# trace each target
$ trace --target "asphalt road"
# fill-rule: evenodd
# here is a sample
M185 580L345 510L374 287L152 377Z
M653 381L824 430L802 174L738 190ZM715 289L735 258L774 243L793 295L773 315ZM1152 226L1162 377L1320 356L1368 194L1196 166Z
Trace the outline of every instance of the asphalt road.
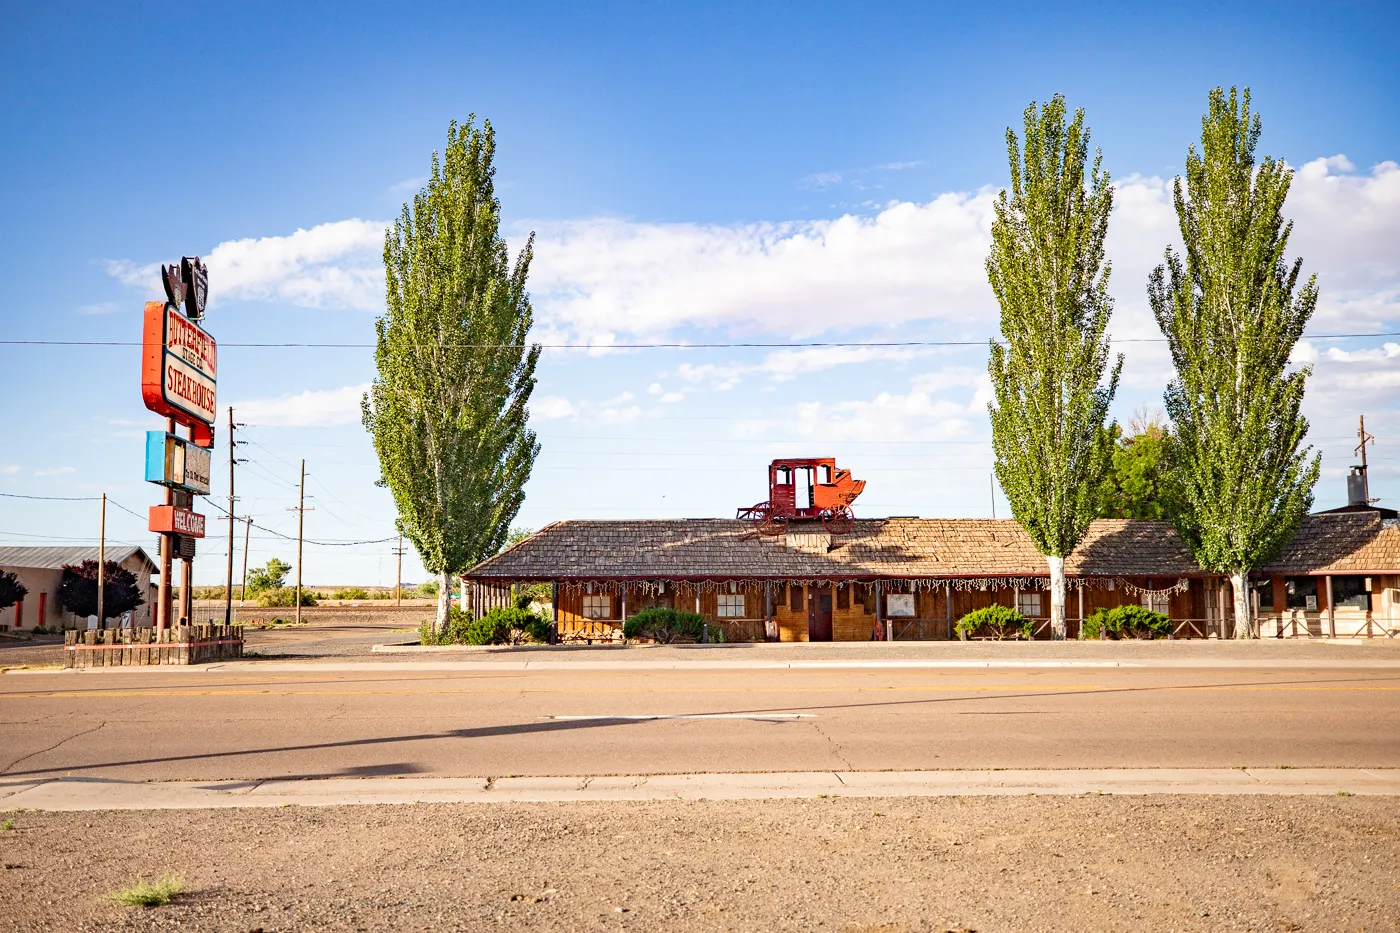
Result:
M188 671L92 674L11 674L0 677L0 780L70 775L131 780L306 778L399 775L465 776L634 774L698 772L993 768L1250 767L1400 767L1400 671L1371 669L729 670L384 671L367 667L362 671ZM659 716L716 718L617 718Z

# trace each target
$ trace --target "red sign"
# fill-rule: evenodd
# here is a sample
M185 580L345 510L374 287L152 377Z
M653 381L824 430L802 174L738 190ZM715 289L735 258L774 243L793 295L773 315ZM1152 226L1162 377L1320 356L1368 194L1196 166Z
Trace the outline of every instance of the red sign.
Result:
M206 517L187 509L175 506L150 506L148 531L160 533L174 533L196 538L201 538L205 536Z
M216 416L216 343L214 338L187 317L174 305L148 301L144 315L142 386L143 398L148 409L196 429L196 441L200 441L201 429L212 424Z

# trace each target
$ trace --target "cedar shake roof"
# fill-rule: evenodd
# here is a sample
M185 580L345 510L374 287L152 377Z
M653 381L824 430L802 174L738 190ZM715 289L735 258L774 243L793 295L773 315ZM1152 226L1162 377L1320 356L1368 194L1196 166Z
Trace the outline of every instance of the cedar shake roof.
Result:
M716 519L597 521L567 520L553 523L465 574L479 580L638 578L833 577L968 577L1047 576L1046 562L1015 520L887 518L858 520L850 534L827 537L819 522L792 522L787 536L757 537L747 521ZM1176 576L1202 573L1168 523L1114 519L1093 521L1083 543L1065 563L1070 575Z
M1400 572L1400 521L1384 518L1377 511L1365 512L1335 512L1314 514L1305 519L1298 533L1285 547L1278 557L1261 571L1265 573L1369 573L1386 574Z

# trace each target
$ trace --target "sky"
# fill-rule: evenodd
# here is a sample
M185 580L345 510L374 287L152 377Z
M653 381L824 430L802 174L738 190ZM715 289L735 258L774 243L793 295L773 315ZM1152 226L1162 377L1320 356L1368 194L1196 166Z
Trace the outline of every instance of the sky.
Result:
M544 351L531 414L542 448L517 525L531 529L564 518L725 517L766 497L765 464L775 457L830 456L868 483L856 515L1010 516L991 475L985 342L997 334L997 309L984 273L994 195L1008 180L1005 134L1029 103L1060 93L1082 109L1117 189L1109 236L1114 347L1127 361L1113 416L1158 408L1172 367L1146 302L1146 276L1178 238L1170 197L1213 87L1248 86L1265 125L1260 149L1297 170L1285 213L1295 224L1288 254L1318 277L1322 301L1294 360L1314 367L1304 408L1323 467L1315 508L1343 505L1359 415L1377 439L1370 452L1372 496L1400 505L1400 8L1392 4L859 4L779 3L0 4L0 238L0 544L94 544L100 493L109 494L108 540L155 548L144 515L161 490L142 481L143 432L162 426L140 401L139 345L143 302L161 297L155 266L183 255L203 255L210 266L209 331L220 341L219 404L241 422L236 513L251 516L249 563L294 559L298 471L306 460L306 583L393 584L394 512L358 409L375 369L369 345L383 304L382 231L424 182L451 120L489 119L498 133L497 188L511 251L536 234L529 288ZM199 584L222 583L227 549L222 495L198 508L212 519L195 564ZM622 349L632 343L855 343L919 341L963 346ZM227 490L227 431L219 429L214 491ZM410 547L403 578L425 578ZM241 346L255 343L352 345L332 348Z

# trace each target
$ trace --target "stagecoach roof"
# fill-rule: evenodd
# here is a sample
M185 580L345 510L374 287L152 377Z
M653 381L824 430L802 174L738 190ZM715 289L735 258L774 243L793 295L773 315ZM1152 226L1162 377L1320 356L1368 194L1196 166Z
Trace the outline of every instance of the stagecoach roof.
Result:
M750 522L722 519L638 520L567 520L553 523L468 572L467 578L482 580L781 578L970 578L1046 576L1046 562L1015 520L891 518L858 520L849 535L826 535L819 522L792 522L786 535L757 537ZM1310 515L1277 559L1262 571L1270 573L1400 573L1400 522L1385 521L1375 514ZM1093 522L1081 545L1065 562L1070 576L1135 576L1178 577L1205 574L1167 522L1106 519Z

